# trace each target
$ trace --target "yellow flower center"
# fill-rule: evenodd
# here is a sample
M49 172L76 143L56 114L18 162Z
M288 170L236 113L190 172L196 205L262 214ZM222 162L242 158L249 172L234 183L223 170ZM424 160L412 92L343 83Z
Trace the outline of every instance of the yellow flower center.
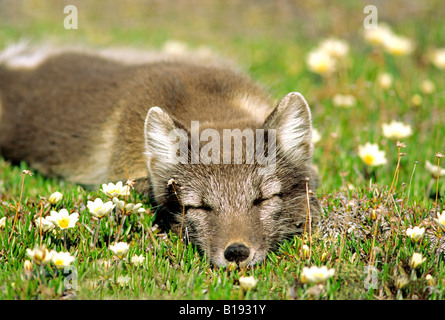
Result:
M398 56L404 55L406 50L402 49L404 48L398 47L393 47L395 48L391 48L390 51L393 55Z
M325 275L323 272L319 271L317 273L316 271L313 275L314 279L322 279L326 276Z
M46 255L44 254L35 254L34 259L39 262L43 261Z
M60 228L64 229L68 227L69 223L69 219L68 217L66 218L62 218L60 219L58 225L59 223Z
M55 261L55 265L58 266L63 266L64 265L64 261L62 259L58 259Z
M365 155L363 161L368 165L370 165L374 163L374 157L371 155Z
M317 72L322 73L326 73L324 72L328 71L328 65L327 61L320 61L318 65L316 67Z

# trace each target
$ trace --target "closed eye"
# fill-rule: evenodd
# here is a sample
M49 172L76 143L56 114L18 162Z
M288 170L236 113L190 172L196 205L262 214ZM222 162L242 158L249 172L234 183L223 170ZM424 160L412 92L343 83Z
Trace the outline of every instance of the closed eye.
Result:
M208 211L208 212L212 210L211 207L205 204L203 204L198 206L192 205L186 205L185 208L186 211L191 210L195 210Z
M253 202L253 206L259 206L267 201L274 199L281 199L282 194L280 193L272 195L270 197L264 198L261 197L254 200Z
M256 206L260 205L262 202L267 200L268 199L259 198L257 200L256 198L253 202L253 205Z

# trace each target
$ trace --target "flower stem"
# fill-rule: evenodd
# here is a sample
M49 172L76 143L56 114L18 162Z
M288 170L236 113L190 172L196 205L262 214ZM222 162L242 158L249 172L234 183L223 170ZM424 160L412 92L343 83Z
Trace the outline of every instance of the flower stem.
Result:
M121 218L121 223L116 237L115 241L116 243L119 239L119 238L121 231L122 228L126 217L126 215L123 215L122 220Z
M42 284L45 282L46 278L45 269L45 267L42 262L39 267L39 272L40 274L39 279L39 283Z
M39 228L40 244L41 247L43 243L42 230L42 222L43 206L43 202L38 203L40 204L39 219L40 219Z
M98 219L97 222L96 226L94 239L92 244L91 247L95 247L95 246L97 242L98 237L98 233L100 226L100 221L102 220Z
M62 233L64 235L62 235L64 242L64 247L67 252L68 250L67 251L66 238L66 230L64 229L63 228Z
M310 207L310 200L309 196L310 192L308 182L309 184L309 178L306 178L306 188L307 208L307 212L304 230L303 237L303 241L305 240L306 226L308 226L308 231L309 251L309 255L308 259L310 259L311 255L311 250L312 250L311 246L312 242L311 232L312 224L311 214Z
M418 162L416 161L415 161L413 169L409 183L408 192L407 204L408 202L409 204L410 192L411 187L414 174L416 167Z
M386 207L388 201L391 195L393 187L394 185L394 191L393 191L394 193L396 189L399 172L400 163L401 159L400 146L398 148L398 158L396 167L393 178L390 188L388 192L388 195L383 206Z
M440 169L440 158L442 157L437 156L438 160L437 165L438 169L437 178L436 187L435 204L435 216L437 213L438 197L439 185Z
M13 223L11 230L10 237L9 235L8 243L12 242L11 241L12 236L14 229L18 216L19 211L21 206L22 194L23 196L24 183L26 174L24 172L23 175L21 183L21 189L20 194L19 201L17 205L15 217Z

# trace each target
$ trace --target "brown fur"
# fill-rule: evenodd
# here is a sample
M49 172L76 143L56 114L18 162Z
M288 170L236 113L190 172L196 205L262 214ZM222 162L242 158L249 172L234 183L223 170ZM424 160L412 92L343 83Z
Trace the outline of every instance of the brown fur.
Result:
M152 196L163 209L163 214L175 230L181 222L183 205L186 209L185 234L210 256L211 261L218 265L228 265L227 248L234 243L248 248L248 258L233 261L242 264L252 264L262 261L269 250L274 249L280 241L302 231L307 212L306 177L310 178L310 189L315 190L318 177L311 164L312 148L310 111L301 95L293 93L287 96L274 109L267 95L242 74L216 65L203 65L183 61L173 62L157 61L140 65L128 65L81 53L63 53L48 58L35 68L27 69L0 67L0 153L12 162L25 161L45 175L61 177L77 183L91 185L120 180L139 179L137 190ZM258 164L209 164L170 164L161 150L163 139L171 129L181 128L190 133L190 122L199 119L200 129L213 128L220 132L224 129L277 129L277 163L275 172L263 176L257 174ZM311 211L314 221L319 218L320 205L315 195L310 195ZM167 184L172 177L180 191L180 204Z

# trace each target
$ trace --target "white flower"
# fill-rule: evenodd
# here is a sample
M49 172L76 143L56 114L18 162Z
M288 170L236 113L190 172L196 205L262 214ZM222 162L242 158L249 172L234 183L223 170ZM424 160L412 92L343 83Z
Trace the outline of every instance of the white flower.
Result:
M346 41L334 38L330 38L323 40L320 44L319 48L335 58L339 58L344 56L348 53L349 49L349 45Z
M334 106L348 108L352 107L356 105L356 99L353 95L349 95L335 94L333 98L333 102Z
M129 285L129 282L131 279L128 275L124 276L120 275L117 279L117 283L122 286L126 286Z
M425 277L426 282L427 280L428 285L433 286L436 284L436 280L430 275L432 274L427 274Z
M385 24L380 23L377 28L365 29L364 36L366 41L371 44L375 45L379 45L383 46L386 51L393 55L398 56L406 55L411 54L414 48L414 45L412 40L406 37L400 36L393 33L389 27Z
M377 82L380 87L385 90L389 89L392 85L393 81L393 76L389 73L383 73L379 75L377 79Z
M130 191L130 189L128 185L123 185L122 181L120 181L115 184L111 183L111 182L107 184L103 184L102 187L101 191L108 196L112 198L113 197L125 196L129 195Z
M332 73L336 68L336 61L330 54L323 50L318 49L309 53L306 61L309 69L314 72L322 75Z
M128 214L136 212L139 213L145 213L145 209L143 208L141 203L136 204L130 203L125 206L125 212Z
M445 231L445 211L443 211L442 214L437 213L437 217L439 218L435 219L434 217L434 221L438 224L441 229Z
M349 233L353 233L353 231L357 228L354 226L352 226L348 228L347 231Z
M29 276L31 275L33 266L32 262L28 260L25 260L23 268L25 272L26 275Z
M0 229L3 228L7 227L6 226L6 217L4 217L0 219Z
M131 264L132 262L135 266L139 266L142 265L145 259L145 257L141 254L142 255L137 256L139 255L133 255L131 258Z
M389 26L383 23L379 23L377 27L377 28L364 29L364 37L367 42L373 45L381 45L384 43L385 39L391 36L392 32Z
M35 224L39 231L41 227L42 232L47 232L52 230L55 226L52 222L42 217L39 217L35 219Z
M66 229L75 227L76 223L78 220L79 215L76 211L70 215L66 209L61 209L59 212L55 211L51 211L50 215L51 216L47 217L47 220L51 221L54 225L59 227L62 229Z
M435 65L437 68L441 69L445 69L445 48L438 48L440 49L435 49L432 53L430 59L434 66Z
M395 34L387 36L383 39L383 45L386 51L395 56L401 56L411 54L414 49L414 45L411 39L402 36L394 35Z
M109 246L110 249L117 257L121 259L126 255L129 250L129 245L125 242L119 242Z
M308 267L304 267L300 278L303 283L320 283L324 282L335 274L335 270L333 269L329 269L325 266L320 267L314 266L313 266L309 268Z
M52 256L52 262L56 267L58 269L62 269L71 264L75 259L74 255L73 257L69 252L55 252L55 250Z
M125 201L121 200L117 199L119 198L113 197L112 202L113 200L113 202L119 210L123 211L125 205Z
M302 248L301 252L302 256L302 258L306 259L309 258L310 254L310 250L309 246L305 245L303 245Z
M422 81L420 87L421 91L425 94L430 94L434 92L436 88L434 83L430 80L426 79Z
M410 261L410 266L415 269L421 265L426 259L427 258L423 258L421 253L413 253L413 255Z
M412 130L410 125L400 122L393 120L388 124L389 123L383 123L382 126L383 134L386 138L395 139L401 139L409 136L412 134Z
M240 287L245 290L251 290L255 288L258 282L258 280L257 280L252 276L244 277L246 276L241 276L239 279Z
M32 250L28 248L26 251L28 257L32 259L37 265L46 264L52 259L52 255L54 254L54 251L49 252L45 246L37 246Z
M313 128L312 133L312 135L311 140L313 144L314 144L318 143L321 139L321 135L317 129Z
M445 169L432 164L431 162L427 160L425 163L425 167L430 173L434 179L438 179L436 178L441 177L445 176Z
M145 212L145 209L143 208L141 203L136 204L130 203L125 204L125 202L115 197L113 199L114 204L118 207L116 208L121 209L119 210L124 211L124 205L125 207L125 212L126 214L130 214L136 212L141 213Z
M53 193L49 196L48 201L50 204L55 204L61 201L63 197L63 194L57 191Z
M111 201L109 201L105 203L99 198L98 198L93 201L89 201L87 202L87 206L91 214L99 219L107 215L112 211L115 206Z
M387 163L386 157L385 156L385 152L380 150L377 144L372 144L368 142L364 145L358 147L358 154L359 156L366 165L371 166L377 166L382 165Z
M396 285L398 289L402 289L403 288L410 282L408 276L404 275L396 278Z
M411 99L412 104L415 106L420 106L422 103L422 97L418 94L414 94Z
M407 236L408 236L416 242L420 240L423 236L425 231L425 228L420 228L416 226L417 227L412 228L408 228L406 231Z
M99 266L105 270L105 271L111 268L112 266L112 261L108 260L103 260L101 259L97 261L98 266Z

